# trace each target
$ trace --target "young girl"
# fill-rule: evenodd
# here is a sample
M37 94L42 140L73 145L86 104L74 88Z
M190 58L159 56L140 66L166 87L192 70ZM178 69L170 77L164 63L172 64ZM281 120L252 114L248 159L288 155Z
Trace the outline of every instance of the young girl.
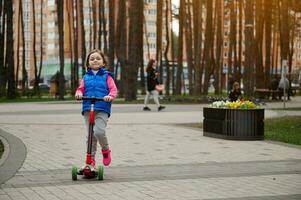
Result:
M97 50L92 50L88 55L86 61L86 65L88 69L76 91L75 98L80 100L84 96L104 97L104 101L99 101L95 102L94 111L95 109L95 118L94 133L92 141L92 150L91 154L92 160L92 166L95 166L95 156L97 148L97 140L102 148L103 162L104 165L107 166L111 163L111 151L109 147L108 141L105 129L107 125L108 118L110 117L111 111L111 103L116 97L117 93L117 89L113 79L113 75L105 69L107 62L104 55L101 51ZM82 109L86 125L88 130L89 125L89 121L90 101L84 99Z
M159 100L159 94L157 90L156 91L156 86L159 84L158 79L158 73L155 68L155 64L156 64L155 60L151 59L150 60L149 62L148 62L146 70L147 74L147 93L144 100L144 106L143 110L145 111L149 111L152 110L148 107L148 103L151 96L153 96L154 100L158 107L158 111L159 111L165 108L165 106L161 106Z
M238 82L234 82L233 85L231 92L229 94L229 98L231 102L236 101L241 98L242 98L242 92L241 94L240 86Z

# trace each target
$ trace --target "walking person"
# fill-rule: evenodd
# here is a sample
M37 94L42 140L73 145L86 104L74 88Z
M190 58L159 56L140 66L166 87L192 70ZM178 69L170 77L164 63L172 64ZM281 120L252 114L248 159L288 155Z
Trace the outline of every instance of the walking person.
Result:
M159 93L156 89L156 85L157 87L159 84L158 77L158 73L155 68L156 66L156 61L152 59L148 62L146 70L147 74L147 93L144 100L144 106L143 110L145 111L149 111L151 110L148 106L149 101L152 96L158 108L158 111L160 111L166 107L161 105L160 106L159 97Z
M95 112L95 119L94 132L92 140L92 149L91 153L92 161L92 166L95 166L95 156L97 148L97 140L102 148L103 161L103 165L108 166L111 162L111 152L106 134L106 128L108 120L111 114L111 102L116 98L117 94L117 89L113 78L113 74L106 70L107 62L104 55L101 51L97 50L92 50L88 55L86 61L86 66L88 69L86 73L81 81L79 86L76 91L75 98L80 99L84 96L96 97L103 98L105 101L99 101L95 102L94 110ZM91 104L91 100L83 100L82 111L87 129L89 129L89 117Z
M290 83L288 79L284 76L282 77L281 78L278 85L279 93L279 98L281 101L283 94L284 96L284 92L287 96L289 101L290 99Z

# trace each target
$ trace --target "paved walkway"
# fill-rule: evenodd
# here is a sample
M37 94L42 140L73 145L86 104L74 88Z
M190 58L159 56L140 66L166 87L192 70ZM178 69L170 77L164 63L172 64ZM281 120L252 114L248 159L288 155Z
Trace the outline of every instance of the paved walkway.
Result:
M105 168L105 181L79 179L75 182L71 180L71 174L70 169L72 164L80 166L84 163L85 149L85 129L80 112L81 107L79 103L14 103L10 104L0 104L0 136L8 150L0 161L0 200L13 199L28 199L32 200L39 199L51 200L62 199L106 199L110 200L121 199L131 200L140 199L186 199L190 200L201 199L246 200L268 200L281 199L286 200L301 199L301 148L265 141L235 141L218 139L202 136L202 130L194 128L186 128L175 124L200 122L202 118L202 105L167 105L167 109L162 112L156 112L154 106L152 112L142 112L142 105L127 105L113 104L113 113L108 125L107 132L112 150L113 161L110 167ZM269 109L282 107L283 103L267 103L266 118L287 115L301 115L301 111L278 111ZM301 107L301 97L287 103L286 107Z

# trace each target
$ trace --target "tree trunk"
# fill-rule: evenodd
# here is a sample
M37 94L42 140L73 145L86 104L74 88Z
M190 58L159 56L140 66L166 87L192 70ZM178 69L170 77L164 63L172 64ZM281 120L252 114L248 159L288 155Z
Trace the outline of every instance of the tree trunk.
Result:
M93 38L93 19L92 12L93 14L92 2L90 2L94 0L88 0L89 2L89 8L88 6L89 10L89 47L88 52L92 50L93 48L94 50L93 45L93 40L92 42Z
M156 58L159 74L159 79L162 80L163 67L162 64L162 25L163 13L162 15L163 7L163 0L157 0L157 8L156 25L157 34L156 37Z
M69 0L68 2L67 0L69 11L68 15L69 15L68 19L69 19L69 42L71 47L70 50L70 54L71 74L71 95L73 96L78 85L78 79L77 75L78 71L77 70L78 66L77 62L78 56L78 52L76 53L77 55L75 55L75 51L77 51L77 31L74 24L78 24L77 23L77 19L75 17L75 11L74 7L73 0Z
M16 79L15 84L16 84L15 86L17 89L18 92L19 75L20 61L19 63L20 58L19 60L20 43L21 27L22 29L21 24L21 19L20 4L22 4L22 2L20 2L18 3L19 9L17 13L17 41L16 58L17 58L16 61L17 62L16 65L16 70L15 81ZM0 3L2 3L1 1Z
M145 18L145 15L143 15L143 21L144 33L147 49L147 60L150 60L150 47L148 35L147 26ZM145 76L144 73L145 73L144 66L140 69L141 83L141 94L146 94Z
M115 45L115 40L114 42L115 34L115 8L114 4L115 2L111 0L110 2L109 0L109 71L114 72L114 65L115 51L114 53Z
M290 34L289 36L290 30L288 30L290 26L290 24L288 14L288 0L282 0L278 2L280 3L281 1L281 7L278 3L278 6L280 6L280 18L279 22L280 28L280 43L281 67L281 73L283 70L283 65L282 67L283 60L288 60L289 48L289 44Z
M212 69L211 69L213 57L212 59L211 49L213 48L213 40L214 30L212 24L212 16L213 2L211 1L207 1L206 6L207 11L206 22L205 40L204 51L205 69L205 76L203 88L204 94L208 94L208 89L210 77Z
M137 80L138 70L141 65L143 65L140 58L141 54L139 52L143 47L143 1L139 0L132 0L128 3L130 4L129 11L130 20L129 21L129 57L128 61L125 66L126 67L126 71L128 74L126 81L125 100L129 101L136 100L137 90Z
M93 15L92 19L93 18L92 22L93 20L93 49L96 49L96 45L97 31L97 21L96 8L96 4L95 0L92 0L92 17Z
M255 25L256 31L255 44L254 44L256 51L256 80L256 87L259 88L264 88L264 80L263 57L263 27L264 23L263 18L264 17L263 12L264 12L263 7L262 0L256 0L256 21Z
M99 13L98 11L99 17L98 15L99 19L99 24L98 22L99 30L98 34L99 36L99 41L98 41L99 43L98 48L101 49L102 49L102 20L104 20L104 17L102 15L102 7L103 5L104 7L103 2L102 0L99 0Z
M244 91L246 96L251 96L253 93L253 88L252 83L251 76L253 76L254 68L254 64L253 60L254 58L253 51L253 47L254 33L253 35L254 29L254 20L253 15L254 7L253 0L246 0L245 15L245 68L243 77L244 83Z
M78 18L79 18L78 20L80 23L80 27L79 25L80 30L81 46L81 57L82 71L82 75L83 77L86 71L85 68L86 51L85 36L84 22L83 11L83 0L78 0L78 3L77 8L79 13Z
M272 22L273 4L273 0L269 1L265 1L264 4L265 31L265 87L268 87L271 80L271 76L270 78L271 72L271 57L272 39Z
M7 79L5 66L5 62L4 57L5 59L5 51L0 51L0 97L5 96L6 87ZM0 15L2 18L2 23L1 21L2 26L2 30L0 30L0 49L4 49L5 43L4 45L5 39L4 41L5 36L6 24L6 9L7 1L4 1L3 8L2 10L2 2L1 0L0 9Z
M193 59L193 50L192 37L191 19L191 6L189 0L185 2L185 19L184 17L185 25L184 23L185 29L186 53L187 57L188 71L189 92L189 96L193 94L193 79L194 79L193 75L194 69L193 64L194 66Z
M65 87L64 68L64 2L60 0L56 0L57 8L58 25L59 41L59 55L60 63L59 82L59 99L63 100L64 99Z
M172 93L174 96L175 92L175 64L176 66L175 57L175 47L174 32L172 26L171 27L171 50L172 64L172 68L171 73L172 73L171 77ZM173 18L172 16L171 19L171 23L172 25ZM170 8L170 13L171 11L171 6Z
M239 0L239 39L238 56L238 73L237 80L241 81L242 65L242 47L243 37L242 39L243 33L243 26L242 28L243 22L243 14L244 0Z
M168 12L169 10L169 3L171 3L170 0L166 0L165 3L166 7L165 12L165 22L166 42L166 46L164 52L164 56L166 67L166 84L165 82L166 87L165 92L166 90L166 95L169 95L170 93L169 88L170 90L170 71L168 55L169 50L170 46L170 41L169 37L170 33L169 22L170 24Z
M176 95L180 95L181 94L182 84L183 63L183 33L184 27L183 29L184 21L185 2L185 0L180 0L179 23L179 31L178 46L179 44L178 53L178 59L177 57L178 63L176 77L176 84L175 93Z
M22 93L21 93L23 97L26 93L26 86L27 78L27 74L25 66L25 42L24 27L23 10L23 6L21 2L20 5L20 11L21 19L22 35L22 50L23 48L22 53Z
M215 94L220 94L222 90L221 85L221 77L223 69L222 67L223 65L223 58L222 54L223 46L223 27L222 29L223 23L223 15L222 11L223 1L216 1L216 12L217 14L216 19L217 23L216 40L216 45L215 49L216 53L215 79L214 83L215 89Z
M232 0L230 6L230 32L229 39L230 37L229 43L228 62L228 73L232 74L233 72L234 74L235 79L237 79L238 74L238 70L237 51L237 42L236 38L237 34L237 10L235 4L236 1ZM233 64L234 62L234 66Z
M193 16L194 38L194 55L195 75L195 81L194 94L196 95L200 95L201 91L201 69L200 71L201 63L201 57L202 37L202 32L203 34L202 25L202 4L203 4L202 0L193 0Z
M288 79L291 80L292 69L292 65L294 52L295 37L296 31L296 27L299 25L296 23L297 19L296 13L295 12L293 16L291 16L292 21L291 19L290 28L290 38L289 42L290 42L289 48L288 59Z
M34 83L34 94L40 96L39 84L38 73L37 65L36 50L36 28L35 11L35 0L32 0L32 25L33 31L32 29L33 37L33 46L32 44L33 51L33 55L34 73L34 78L35 76Z
M7 17L6 42L6 64L8 76L8 84L7 97L10 98L15 98L16 96L15 78L14 61L14 48L13 41L14 37L13 30L13 4L12 0L7 0L7 10L6 15L7 13Z
M127 31L126 16L127 12L126 5L126 1L119 1L118 10L117 26L117 30L116 35L118 39L117 46L116 44L118 62L120 63L121 79L118 85L119 87L119 96L123 98L126 88L126 84L127 75L128 75L125 69L127 54L127 50L126 48L128 43L127 42Z
M145 14L143 17L144 30L144 34L147 47L147 60L151 59L150 58L150 47L148 33L147 26L145 18Z
M40 12L41 16L40 23L40 63L39 68L38 75L37 79L40 80L41 74L43 63L43 0L41 0L41 5Z
M106 24L105 9L105 1L103 0L101 0L102 7L101 8L103 9L101 9L103 20L102 19L103 25L103 29L102 27L103 33L104 49L104 53L107 54L108 50L107 39L107 29Z

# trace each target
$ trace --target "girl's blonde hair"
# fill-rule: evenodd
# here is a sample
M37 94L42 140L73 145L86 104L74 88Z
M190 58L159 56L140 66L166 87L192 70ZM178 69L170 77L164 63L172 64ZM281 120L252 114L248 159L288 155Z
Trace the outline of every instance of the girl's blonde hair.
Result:
M89 59L91 54L96 53L96 52L100 54L103 60L104 66L105 68L108 64L107 58L103 52L97 49L93 49L95 50L90 51L88 55L87 56L85 64L86 67L89 68Z
M239 88L240 86L239 82L234 82L233 85L232 89L235 90L237 85Z

